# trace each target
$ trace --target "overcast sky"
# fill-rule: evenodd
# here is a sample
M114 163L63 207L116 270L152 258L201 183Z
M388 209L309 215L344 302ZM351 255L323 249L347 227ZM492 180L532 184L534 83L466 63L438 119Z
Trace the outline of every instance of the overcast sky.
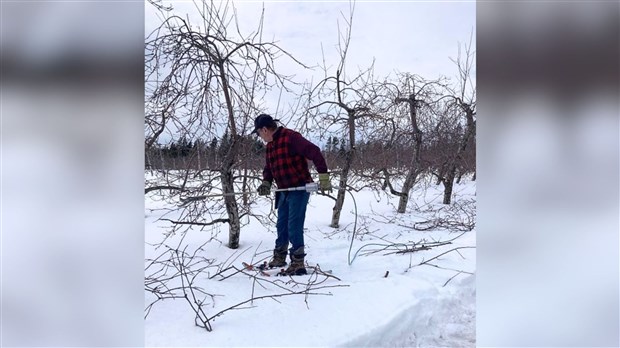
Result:
M441 76L454 77L457 73L456 65L449 59L457 57L459 44L463 46L471 43L475 50L475 1L375 2L359 2L355 3L351 42L347 59L347 68L350 74L369 67L375 58L375 77L381 78L396 71L416 74L428 79L434 79ZM346 26L343 15L348 17L350 6L349 1L331 2L263 2L233 1L239 20L240 30L245 34L256 31L264 5L265 11L263 39L268 41L275 40L279 46L307 65L317 65L322 63L324 53L327 66L336 67L339 61L338 42L338 27L344 30ZM321 70L307 71L283 58L277 62L277 69L284 74L295 74L298 82L309 81L313 75L315 84L323 76ZM163 1L174 6L176 13L189 16L190 20L199 23L196 7L192 1ZM150 33L158 21L152 6L146 5L146 34ZM274 110L277 99L264 101L268 109Z

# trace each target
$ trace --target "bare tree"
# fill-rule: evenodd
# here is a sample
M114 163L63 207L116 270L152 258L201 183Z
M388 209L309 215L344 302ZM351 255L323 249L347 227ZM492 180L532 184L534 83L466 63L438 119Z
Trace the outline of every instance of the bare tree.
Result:
M402 192L397 193L390 186L392 193L396 193L400 196L397 212L400 213L405 213L409 197L409 193L414 183L421 168L420 161L420 151L422 143L422 132L418 126L417 116L420 100L416 98L415 85L413 82L410 88L412 92L405 98L401 97L396 98L394 102L401 103L407 103L409 109L413 141L413 153L411 157L411 163L402 187Z
M342 167L338 168L339 176L338 188L330 226L335 228L339 227L340 217L345 198L345 192L350 186L352 164L356 156L357 136L358 125L366 119L371 119L382 112L381 107L388 99L387 94L380 92L381 84L376 83L373 73L373 66L349 78L346 73L346 60L351 38L351 33L354 9L354 4L351 4L349 17L342 16L346 23L346 29L343 35L339 33L339 45L340 60L336 70L332 76L328 71L328 67L324 65L325 78L309 91L308 101L319 100L308 107L308 114L313 114L315 120L320 120L319 128L326 130L333 126L339 126L345 140L342 144Z
M223 150L214 171L218 174L219 183L226 215L215 217L211 222L195 221L175 221L180 224L204 226L213 223L227 223L229 227L229 247L235 249L239 246L240 224L240 215L235 188L236 173L239 169L242 136L251 120L260 110L255 103L268 89L275 87L287 89L293 82L287 77L276 72L274 63L277 57L285 56L306 67L272 42L264 42L261 37L263 19L262 15L257 30L245 36L238 29L236 16L229 3L211 2L194 3L202 23L197 25L189 20L162 10L163 23L148 36L146 43L146 84L147 88L146 147L153 146L166 131L174 137L187 136L191 138L217 138L224 133L228 134L229 141ZM190 196L195 192L202 193L214 188L213 181L208 184L186 189L186 194ZM196 211L191 217L209 216L210 211Z
M476 114L475 88L471 79L471 75L475 54L472 50L471 40L470 43L466 48L464 56L461 56L461 51L459 46L459 55L457 59L452 61L457 65L459 75L458 90L450 90L450 95L452 102L451 106L455 108L457 113L465 120L465 129L459 136L457 149L444 166L445 170L437 176L444 186L444 193L443 204L451 204L452 192L455 178L457 174L457 169L464 159L465 151L475 138L476 126L476 122L475 118Z
M419 77L408 74L402 74L402 80L398 91L398 95L395 99L395 103L404 103L408 108L408 120L409 124L404 129L411 131L400 132L401 136L406 136L411 139L412 147L409 162L405 170L405 176L400 193L395 189L391 182L387 167L384 171L385 177L385 183L389 188L392 194L399 196L399 204L397 210L398 213L405 213L409 198L410 192L416 182L418 175L422 173L424 169L421 158L421 154L423 150L423 132L420 124L422 120L420 118L423 108L427 110L434 107L435 100L437 97L437 87L443 86L441 80L431 81L427 81Z

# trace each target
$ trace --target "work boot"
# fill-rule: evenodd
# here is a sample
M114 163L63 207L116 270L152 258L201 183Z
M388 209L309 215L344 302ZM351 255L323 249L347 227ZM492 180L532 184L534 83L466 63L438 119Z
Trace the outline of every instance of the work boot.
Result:
M304 249L305 248L301 247L294 251L290 253L291 262L288 268L284 272L285 275L303 275L308 274L305 267L305 263L304 259L306 254L304 254Z
M283 248L275 248L273 252L273 257L271 261L267 265L271 268L284 267L286 264L287 249L285 245Z

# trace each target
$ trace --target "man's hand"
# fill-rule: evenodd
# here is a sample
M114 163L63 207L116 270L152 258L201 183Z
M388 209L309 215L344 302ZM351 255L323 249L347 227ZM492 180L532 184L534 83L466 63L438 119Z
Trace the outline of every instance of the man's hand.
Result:
M332 186L330 180L330 174L328 173L320 173L319 176L319 189L321 193L332 192Z
M270 195L271 191L271 182L267 181L263 181L261 185L258 187L258 191L259 195L263 196L267 196Z

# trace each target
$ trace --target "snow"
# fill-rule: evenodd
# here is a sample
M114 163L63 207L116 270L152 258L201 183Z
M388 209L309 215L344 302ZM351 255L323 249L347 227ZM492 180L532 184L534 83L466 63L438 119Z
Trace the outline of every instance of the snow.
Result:
M227 247L227 225L222 226L219 232L200 231L197 227L182 238L180 233L165 240L165 244L175 248L181 244L190 255L201 246L196 255L209 259L212 264L196 277L196 284L212 296L201 296L205 301L203 308L208 317L237 304L262 296L301 292L308 288L317 295L296 294L250 301L240 307L224 312L210 321L212 332L195 325L196 314L185 299L165 299L154 304L145 320L145 342L147 346L201 346L218 347L261 346L422 347L475 347L475 253L476 231L458 232L439 229L416 231L411 228L414 223L427 220L449 208L441 203L443 188L429 181L415 186L406 214L395 213L399 198L373 192L368 189L353 193L357 206L357 227L352 246L351 241L355 219L355 209L351 196L347 195L338 230L330 227L333 200L313 193L308 206L305 227L306 262L330 271L341 280L317 274L295 277L267 277L231 270L221 273L231 277L215 276L218 271L229 266L241 268L241 262L256 262L270 257L275 239L275 225L272 221L264 225L259 220L243 218L239 249L233 251ZM149 193L146 200L146 259L152 259L161 255L165 248L152 246L163 241L168 223L158 219L166 209L175 206L175 201L162 201L159 193ZM396 243L450 241L451 243L426 250L398 254L384 246ZM465 180L454 187L453 206L466 202L475 205L475 182ZM275 219L271 200L259 196L251 208L258 213ZM145 307L154 300L155 296L147 291L145 295ZM444 253L427 264L419 264Z

